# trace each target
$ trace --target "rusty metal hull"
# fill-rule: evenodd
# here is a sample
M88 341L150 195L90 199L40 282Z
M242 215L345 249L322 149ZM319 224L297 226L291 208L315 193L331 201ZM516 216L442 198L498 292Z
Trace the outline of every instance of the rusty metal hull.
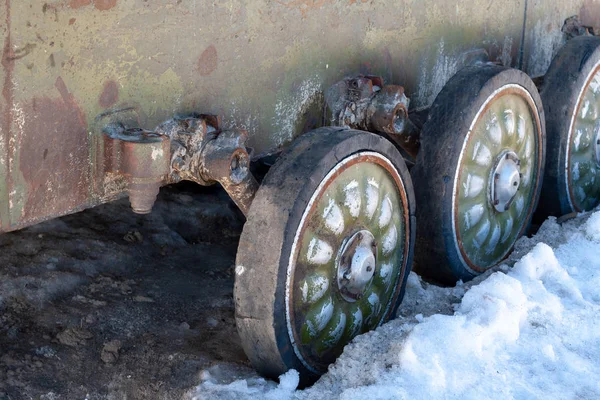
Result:
M3 41L0 111L0 231L8 231L105 202L124 194L126 183L122 177L111 172L111 143L100 133L107 123L132 121L141 128L151 129L174 115L196 111L221 115L225 127L247 130L256 153L269 152L290 142L297 135L321 124L325 89L342 77L359 73L382 76L388 83L403 84L414 108L429 106L450 76L468 60L470 50L485 48L491 60L522 68L533 76L543 75L552 57L564 40L561 29L564 20L575 13L594 21L600 2L588 0L559 1L419 0L230 0L226 1L184 0L0 0L0 36Z

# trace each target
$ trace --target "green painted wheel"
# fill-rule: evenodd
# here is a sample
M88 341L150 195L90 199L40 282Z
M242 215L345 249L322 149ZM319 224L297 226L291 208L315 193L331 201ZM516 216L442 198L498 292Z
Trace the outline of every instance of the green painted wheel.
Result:
M414 200L410 178L403 159L393 145L383 138L366 132L329 128L315 131L300 138L292 149L275 164L265 179L253 203L238 249L236 285L236 319L245 350L254 366L265 375L275 377L291 368L299 370L306 383L324 372L355 336L375 328L393 316L401 300L411 263L415 235Z
M544 181L543 197L540 203L539 218L543 219L550 215L561 215L592 210L600 204L600 37L580 37L569 41L559 52L552 62L545 78L541 93L546 111L548 127L548 156L545 167L548 172Z
M394 303L408 250L409 222L406 194L400 177L391 163L377 153L367 151L354 154L338 163L323 181L312 197L301 224L297 229L294 245L288 268L288 280L286 284L287 314L289 333L298 356L315 372L332 362L339 356L345 344L355 336L374 328L384 321Z
M566 165L567 175L566 183L568 187L569 202L573 210L580 211L586 211L591 210L599 204L600 196L600 113L600 66L596 67L581 95L580 100L573 119L568 142Z
M461 154L455 182L453 203L457 243L466 262L474 271L481 272L502 260L512 248L513 244L520 235L535 198L536 184L539 180L540 143L541 134L535 106L528 93L516 85L506 85L487 101L474 123L470 134L467 138Z
M452 77L434 102L421 136L421 147L416 165L412 172L417 199L419 228L417 241L416 270L427 278L452 285L459 279L468 280L484 272L504 259L527 228L540 196L545 150L544 116L540 98L534 84L524 72L496 66L468 67Z

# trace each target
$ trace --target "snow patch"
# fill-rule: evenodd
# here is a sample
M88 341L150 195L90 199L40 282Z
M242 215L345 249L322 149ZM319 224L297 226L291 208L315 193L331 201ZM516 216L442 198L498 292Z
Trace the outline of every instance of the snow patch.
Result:
M441 399L450 398L469 399L600 398L600 306L600 212L582 215L559 226L554 217L545 222L533 238L521 238L508 262L516 261L512 267L502 265L466 284L459 283L451 289L427 284L412 272L408 278L405 297L396 319L371 332L359 336L345 348L344 352L315 385L302 391L294 389L297 384L297 374L289 372L281 377L279 385L254 376L227 384L214 384L205 380L194 391L195 398L227 399L231 398L324 399L407 399L414 398Z
M584 228L586 234L589 239L596 242L600 241L600 212L596 212L589 218L585 224Z

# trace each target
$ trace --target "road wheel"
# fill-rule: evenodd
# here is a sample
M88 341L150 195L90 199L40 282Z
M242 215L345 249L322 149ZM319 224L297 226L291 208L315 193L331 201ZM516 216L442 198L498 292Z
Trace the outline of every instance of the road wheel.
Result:
M553 60L544 80L541 92L547 120L547 138L548 152L542 197L538 213L541 219L551 215L559 216L573 212L580 212L594 209L600 202L600 37L579 37L571 40L562 48Z
M505 258L528 226L539 198L544 161L545 141L544 118L541 100L533 83L525 73L517 70L489 65L466 68L451 78L434 102L421 136L421 146L416 165L412 171L417 201L419 205L417 217L419 223L415 262L415 269L427 278L452 285L459 279L468 280L485 271Z
M379 136L366 132L336 128L323 128L304 135L279 159L266 176L253 202L241 237L237 255L235 288L236 320L244 349L254 367L263 375L274 378L292 368L299 371L304 385L312 382L340 355L345 345L357 335L375 328L393 316L402 298L412 259L415 229L413 189L408 171L401 156L392 144Z

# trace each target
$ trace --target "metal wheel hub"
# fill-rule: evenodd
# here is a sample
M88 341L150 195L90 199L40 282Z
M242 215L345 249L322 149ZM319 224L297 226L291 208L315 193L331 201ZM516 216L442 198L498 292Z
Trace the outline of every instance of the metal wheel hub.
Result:
M519 189L521 181L520 165L521 163L517 154L512 151L505 151L498 157L495 168L492 173L490 178L491 198L492 204L498 212L504 212L509 209Z
M336 261L337 267L337 275L338 287L343 298L349 302L354 302L361 298L369 284L370 284L375 273L376 263L377 246L374 235L367 230L361 230L345 240L345 244L341 248Z

